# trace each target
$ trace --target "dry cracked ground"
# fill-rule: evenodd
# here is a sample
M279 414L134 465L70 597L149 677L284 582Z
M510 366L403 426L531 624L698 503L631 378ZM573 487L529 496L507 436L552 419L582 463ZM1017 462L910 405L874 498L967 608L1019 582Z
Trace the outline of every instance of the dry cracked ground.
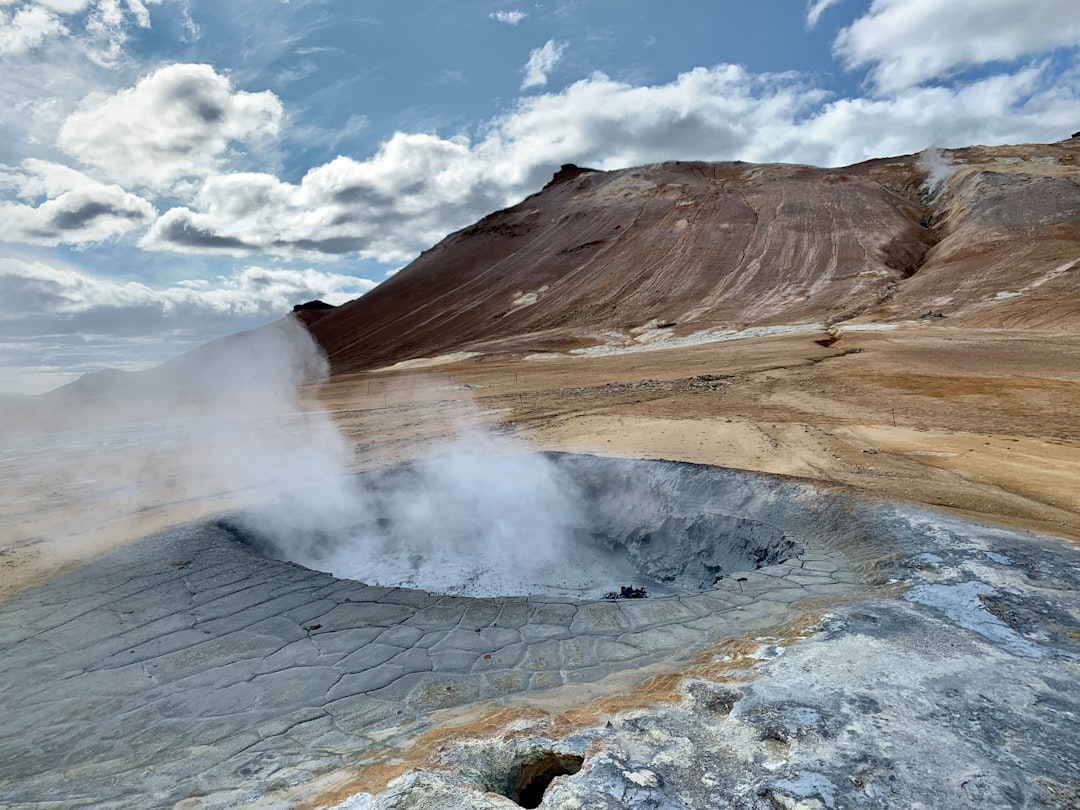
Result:
M637 504L662 504L657 524L698 513L754 528L739 537L776 540L786 551L673 594L614 600L541 596L446 596L343 579L260 555L230 518L268 497L267 487L211 470L214 435L175 432L163 421L8 439L1 454L4 599L0 615L3 716L0 727L0 807L707 808L1080 807L1080 411L1080 339L1068 334L951 327L937 320L884 329L807 328L776 335L605 355L511 359L459 357L332 378L317 394L348 443L349 467L361 472L422 458L454 433L508 437L588 470L589 485L634 492ZM712 564L694 548L679 553Z

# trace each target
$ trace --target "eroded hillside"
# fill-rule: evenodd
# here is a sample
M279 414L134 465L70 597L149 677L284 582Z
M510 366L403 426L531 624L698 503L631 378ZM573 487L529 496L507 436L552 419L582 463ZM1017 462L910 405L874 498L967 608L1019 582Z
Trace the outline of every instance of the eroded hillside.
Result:
M709 331L807 324L898 321L941 312L952 324L1070 328L1080 323L1080 299L1072 271L1080 258L1080 170L1074 165L1080 138L1053 145L973 148L874 161L840 169L734 163L667 163L607 173L566 165L540 193L452 235L368 295L327 314L312 326L337 371L353 371L452 351L553 352L598 345L637 344Z

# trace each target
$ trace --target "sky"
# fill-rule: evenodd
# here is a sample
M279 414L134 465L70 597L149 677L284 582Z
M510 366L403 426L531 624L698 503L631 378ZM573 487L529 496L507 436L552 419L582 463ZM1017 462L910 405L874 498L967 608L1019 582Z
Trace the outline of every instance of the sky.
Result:
M0 0L0 393L37 394L102 368L143 369L212 339L273 321L308 299L341 303L366 292L448 234L538 191L563 162L610 169L668 160L738 160L835 166L938 147L1062 140L1080 128L1080 4L1074 0L701 0L547 0L525 3L466 0Z

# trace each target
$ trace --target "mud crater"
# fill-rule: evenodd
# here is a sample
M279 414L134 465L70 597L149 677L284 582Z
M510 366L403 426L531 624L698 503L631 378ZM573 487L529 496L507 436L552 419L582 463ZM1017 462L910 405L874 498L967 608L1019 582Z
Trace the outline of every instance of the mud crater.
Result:
M769 504L768 482L738 471L685 463L546 453L514 458L471 459L464 468L456 458L412 464L359 474L349 484L356 502L308 524L297 520L306 499L319 497L316 492L293 492L264 510L232 516L222 523L237 539L261 555L377 586L413 588L433 593L479 597L542 595L580 600L598 600L626 586L644 590L652 598L710 589L726 577L783 562L803 552L803 545L787 531L754 515ZM553 488L561 497L530 505L531 489ZM453 479L453 491L443 502L430 491ZM477 476L474 492L459 478L462 469ZM502 494L485 500L484 487ZM513 475L527 469L519 488ZM531 465L540 465L541 479Z

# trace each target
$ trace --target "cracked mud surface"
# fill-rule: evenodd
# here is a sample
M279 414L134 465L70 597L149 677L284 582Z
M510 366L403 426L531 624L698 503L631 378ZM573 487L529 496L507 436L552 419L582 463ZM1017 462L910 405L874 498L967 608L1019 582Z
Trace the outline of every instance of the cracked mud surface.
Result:
M583 756L581 771L554 779L541 806L551 808L694 810L707 808L813 810L825 808L1074 808L1079 806L1080 699L1075 686L1080 670L1080 641L1074 631L1080 618L1080 557L1065 544L909 510L882 508L882 519L896 530L902 552L870 568L886 589L838 603L796 639L764 636L741 659L725 663L727 677L686 675L674 700L597 718L596 724L559 735L545 717L503 736L462 740L445 747L427 769L410 771L376 794L361 792L339 805L343 810L508 808L504 780L539 749ZM1033 626L1026 615L1049 617Z
M583 602L545 597L465 598L365 585L259 556L212 519L147 538L6 604L1 632L4 705L17 706L0 747L0 800L7 807L41 806L150 807L294 806L329 774L359 773L350 807L514 807L496 793L513 760L547 748L585 757L580 773L555 779L542 807L775 808L933 806L931 796L951 796L955 806L1071 807L1080 775L1071 752L1080 751L1075 684L1080 662L1080 562L1074 549L1049 539L863 502L794 481L688 464L593 459L601 465L645 465L693 490L692 499L799 534L799 553L784 562L723 579L708 590L658 599ZM686 675L669 705L611 715L614 720L551 739L527 723L508 738L469 740L469 733L444 748L439 760L384 785L363 770L392 760L445 718L445 708L484 712L574 690L602 696L605 678L632 692L645 676L666 672ZM718 679L693 676L718 639L759 638L734 675ZM829 608L793 648L770 632ZM925 771L945 752L957 764L928 778Z
M715 640L766 628L798 615L802 602L855 595L865 590L858 567L889 539L869 541L874 517L839 496L816 492L805 484L686 464L592 459L592 464L654 468L692 490L692 499L799 533L799 553L781 563L727 577L708 590L665 598L583 602L539 596L477 599L366 585L260 557L215 521L194 523L144 540L22 595L5 607L2 634L5 703L20 708L0 751L0 798L10 806L31 805L43 796L67 806L164 806L207 793L220 802L291 788L330 770L378 758L386 749L431 726L430 713L444 708L520 695L559 686L593 683L616 673L666 666Z

